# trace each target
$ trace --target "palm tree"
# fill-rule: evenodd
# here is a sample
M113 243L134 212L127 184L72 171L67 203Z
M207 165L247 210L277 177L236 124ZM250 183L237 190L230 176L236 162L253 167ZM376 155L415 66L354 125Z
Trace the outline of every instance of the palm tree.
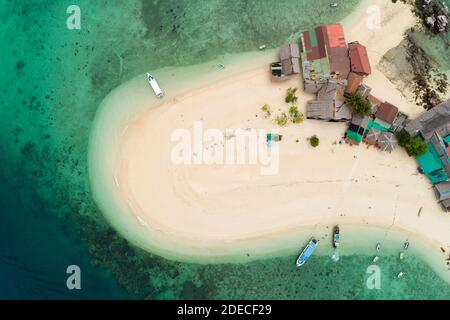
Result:
M358 92L354 92L356 93L350 93L346 95L346 104L354 113L362 115L370 115L372 111L372 106L368 100L360 93Z

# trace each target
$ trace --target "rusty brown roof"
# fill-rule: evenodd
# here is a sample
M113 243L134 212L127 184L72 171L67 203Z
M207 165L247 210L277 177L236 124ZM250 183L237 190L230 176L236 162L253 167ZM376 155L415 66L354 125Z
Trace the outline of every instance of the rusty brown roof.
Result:
M384 102L379 106L375 115L376 118L380 119L389 123L393 123L398 113L398 108L395 106L387 102Z
M349 53L351 64L351 71L354 72L366 75L370 75L371 73L371 68L370 63L367 52L366 47L358 43L353 43L349 45Z

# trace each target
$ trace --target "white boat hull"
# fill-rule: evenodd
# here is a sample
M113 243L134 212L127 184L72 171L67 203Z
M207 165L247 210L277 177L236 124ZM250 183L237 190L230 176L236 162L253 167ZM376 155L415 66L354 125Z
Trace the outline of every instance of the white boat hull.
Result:
M164 94L156 80L150 73L147 73L147 78L149 83L153 90L155 94L158 98L162 98L164 95Z

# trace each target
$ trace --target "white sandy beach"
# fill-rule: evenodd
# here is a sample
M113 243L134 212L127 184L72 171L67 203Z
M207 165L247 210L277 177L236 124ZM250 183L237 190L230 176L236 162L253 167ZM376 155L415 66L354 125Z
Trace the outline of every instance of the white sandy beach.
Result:
M275 115L290 108L284 101L287 87L302 87L300 76L281 83L270 82L268 63L273 61L274 52L248 54L244 62L229 63L218 81L205 77L194 84L189 82L184 88L193 88L187 92L175 87L180 94L157 101L152 97L144 77L134 79L115 90L104 102L98 115L91 140L90 169L93 193L104 214L119 232L138 246L169 258L200 262L230 261L248 255L258 257L291 250L299 244L297 235L306 230L308 236L317 228L324 232L326 226L337 224L353 226L361 225L388 228L401 231L423 240L432 247L444 267L442 248L450 252L450 218L439 206L425 176L418 174L416 161L399 148L390 154L366 146L352 147L335 143L343 136L347 124L331 123L311 120L281 128L279 171L276 175L260 175L260 165L175 165L171 159L171 152L176 143L171 141L171 134L178 128L192 129L194 121L202 120L204 129L216 128L221 130L243 128L264 129L277 128L273 121L263 117L260 107L268 103ZM395 6L390 0L365 1L357 12L344 22L347 42L357 40L368 47L373 73L366 81L373 89L373 94L398 106L400 110L414 117L423 111L401 94L375 66L383 54L401 41L403 32L415 22L409 9L398 2ZM366 7L371 4L378 4L382 13L381 29L368 31L366 25ZM194 68L161 73L161 84L172 77L187 75ZM303 112L306 102L314 97L299 91L298 108ZM306 139L315 133L320 139L320 146L312 149ZM422 216L416 215L422 207Z

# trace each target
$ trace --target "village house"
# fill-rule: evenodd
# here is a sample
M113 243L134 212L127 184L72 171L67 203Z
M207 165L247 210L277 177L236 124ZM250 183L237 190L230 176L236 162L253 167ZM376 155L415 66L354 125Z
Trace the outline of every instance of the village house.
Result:
M391 152L395 149L398 143L398 141L394 133L387 131L382 131L379 136L378 139L377 144L380 150L384 151Z
M373 145L373 146L377 145L377 143L382 131L376 128L373 127L368 130L368 131L365 138L364 137L364 142L368 144L369 145Z
M354 93L358 91L362 85L363 79L364 81L364 76L357 74L353 72L350 72L348 77L346 90L344 90L348 93Z
M428 111L424 113L414 120L411 121L406 124L405 129L411 136L421 135L423 139L427 142L429 141L434 132L436 132L440 135L445 137L448 133L450 125L450 100L449 100L440 104Z
M357 42L353 42L348 45L349 51L349 55L351 66L351 72L365 77L371 75L371 67L366 47L362 45Z
M375 116L375 122L381 126L387 129L390 129L396 118L398 113L398 108L395 106L387 102L384 102L379 105L376 111Z
M423 114L416 119L407 123L405 129L412 137L419 136L428 144L428 150L424 155L417 157L421 170L430 180L434 184L442 182L449 181L450 171L450 99Z
M345 94L354 93L360 90L365 97L370 93L371 88L363 84L364 78L372 73L366 48L357 42L353 42L348 46L345 40L344 32L342 24L319 26L313 30L302 32L300 38L300 57L303 74L305 92L317 94L317 99L306 104L306 116L310 119L317 119L329 121L348 121L352 119L352 112L345 104Z
M301 53L301 60L303 71L303 76L305 83L305 92L315 93L321 88L320 84L324 84L331 79L347 79L350 72L350 61L348 53L348 48L345 39L343 27L340 23L335 25L319 26L315 30L302 32L300 37Z
M355 145L360 144L364 137L367 129L369 125L370 119L368 116L358 115L359 114L354 114L352 118L351 123L346 133L346 141L350 144Z
M316 119L330 121L349 121L352 117L351 110L346 106L344 94L347 83L344 81L334 81L330 80L327 84L323 85L317 94L317 99L312 101L308 101L306 107L306 117L309 119Z
M362 96L368 100L369 100L370 93L372 89L371 87L363 83L357 88L357 92L361 94Z
M436 196L443 209L448 212L450 209L450 182L442 182L433 186Z
M299 46L296 44L284 44L280 49L279 58L280 56L280 61L271 64L271 68L272 80L285 80L289 76L298 74L301 72L300 63L300 55Z

